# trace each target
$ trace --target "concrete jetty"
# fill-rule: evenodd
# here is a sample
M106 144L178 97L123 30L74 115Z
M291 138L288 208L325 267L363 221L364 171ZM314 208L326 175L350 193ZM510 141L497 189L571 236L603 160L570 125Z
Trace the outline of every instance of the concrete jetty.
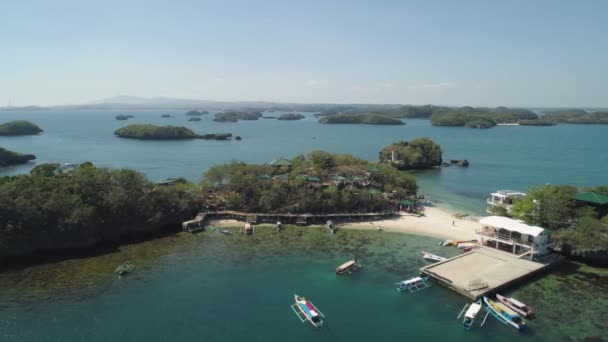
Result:
M548 268L564 259L556 255L550 255L539 262L524 259L515 255L491 248L479 247L467 253L443 261L420 268L420 272L431 277L441 284L471 299L476 300L483 296L498 292Z

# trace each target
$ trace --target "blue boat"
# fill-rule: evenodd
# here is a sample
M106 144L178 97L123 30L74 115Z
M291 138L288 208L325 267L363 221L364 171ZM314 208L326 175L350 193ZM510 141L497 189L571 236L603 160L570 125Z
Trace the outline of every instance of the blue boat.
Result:
M413 293L428 287L430 286L429 281L430 278L428 276L424 277L417 277L406 280L396 283L398 291L403 291L407 290Z
M527 323L525 319L519 314L510 308L503 304L499 302L495 302L488 298L484 296L484 301L490 314L497 318L500 322L504 324L508 324L519 330L523 330L527 327Z

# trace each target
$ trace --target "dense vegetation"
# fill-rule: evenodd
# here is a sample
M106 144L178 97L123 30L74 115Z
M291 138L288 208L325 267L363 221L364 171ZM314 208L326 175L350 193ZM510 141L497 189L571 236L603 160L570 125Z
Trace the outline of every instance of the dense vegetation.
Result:
M189 110L191 111L186 112L186 115L189 116L200 116L209 114L209 112L207 111Z
M587 124L608 124L608 112L597 112L589 113L585 111L581 110L569 110L567 111L560 111L547 114L542 117L544 120L557 123Z
M551 126L555 125L555 123L542 118L542 116L540 119L536 120L520 120L518 121L519 125L528 126Z
M410 141L402 141L394 143L382 149L379 154L379 159L381 163L388 163L396 167L401 170L426 169L441 165L442 161L442 152L441 147L429 138L421 138ZM396 161L392 160L394 154Z
M127 120L134 117L133 115L128 115L120 114L122 115L118 115L114 118L117 120Z
M198 138L198 135L191 130L185 127L171 126L157 126L149 124L133 124L121 128L115 131L114 134L120 137L126 138L143 139L156 139L160 140L179 139L191 139Z
M552 242L556 245L565 245L569 251L583 250L604 249L608 251L608 215L596 207L583 204L572 199L572 196L578 192L577 187L548 185L530 189L527 196L515 202L512 211L512 215L528 223L552 230ZM595 188L584 189L584 191L592 191L602 194L608 195L608 186L600 186Z
M304 118L305 118L305 116L301 114L289 113L284 113L286 114L282 114L276 119L281 120L300 120Z
M374 113L368 113L366 114L340 114L336 115L326 116L319 118L319 122L325 124L363 124L386 125L404 125L405 123L398 119Z
M0 136L22 135L26 135L37 134L44 131L40 127L28 121L22 120L18 120L5 123L0 125Z
M226 111L228 112L219 113L215 114L213 120L219 122L236 122L240 120L257 120L262 117L262 113L257 111Z
M37 158L34 155L28 154L23 154L4 149L0 147L0 167L18 164L22 164Z
M259 211L268 212L316 213L360 211L376 211L390 208L395 201L415 193L416 185L414 178L407 173L399 171L387 165L372 163L347 155L332 154L322 151L315 151L291 159L291 166L254 165L237 162L212 167L204 175L202 182L203 189L212 193L205 205L215 209L229 209L253 212Z
M181 221L191 218L197 208L196 191L187 185L180 184L173 186L158 186L150 182L140 173L127 169L113 170L96 168L91 163L86 163L77 168L69 171L59 171L57 164L42 164L33 169L29 175L0 178L0 259L38 252L87 247L110 240L134 237L168 228L177 229Z

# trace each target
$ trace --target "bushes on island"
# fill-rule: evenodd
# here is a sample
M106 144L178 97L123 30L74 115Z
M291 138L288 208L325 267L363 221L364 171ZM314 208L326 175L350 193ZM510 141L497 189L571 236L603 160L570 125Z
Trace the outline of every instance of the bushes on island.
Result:
M392 165L401 170L413 170L426 169L441 165L442 161L442 148L432 140L428 138L420 138L410 141L402 141L394 143L382 149L379 154L379 159L381 163L387 163Z
M190 116L200 116L209 114L209 112L207 111L191 110L185 113L187 114L185 115Z
M171 126L159 126L148 124L133 124L121 128L115 131L114 134L120 137L126 138L143 139L159 139L163 140L174 139L193 139L199 136L191 130L185 127Z
M276 167L269 165L256 165L237 162L212 167L203 175L202 188L214 195L205 204L212 208L222 208L253 212L259 211L268 212L315 213L366 211L376 211L391 208L394 199L399 199L416 192L416 182L410 174L396 170L390 166L372 163L347 155L338 155L320 151L314 151L290 160L291 166Z
M30 174L0 178L0 259L39 252L88 247L102 242L144 235L166 229L176 229L182 221L191 218L197 209L196 192L190 185L179 184L175 186L157 186L149 181L140 173L125 169L113 170L97 168L88 162L72 170L60 172L57 164L43 164L32 170Z
M134 117L133 115L128 115L120 114L122 115L118 115L114 118L117 120L127 120Z
M305 118L305 116L301 114L289 113L284 113L286 114L282 114L276 119L281 120L300 120L304 118ZM265 116L264 118L266 118Z
M19 164L27 163L28 161L36 159L35 155L29 154L23 154L4 149L0 147L0 167Z
M404 125L405 123L399 119L386 116L380 114L372 113L368 113L366 114L341 114L321 117L318 121L324 124L363 124L386 125Z
M262 113L257 111L240 111L242 112L234 111L226 111L228 112L219 113L215 114L213 120L217 122L237 122L240 120L257 120L262 117Z
M17 120L6 123L0 125L0 136L25 135L34 135L44 131L40 127L28 121L22 120Z

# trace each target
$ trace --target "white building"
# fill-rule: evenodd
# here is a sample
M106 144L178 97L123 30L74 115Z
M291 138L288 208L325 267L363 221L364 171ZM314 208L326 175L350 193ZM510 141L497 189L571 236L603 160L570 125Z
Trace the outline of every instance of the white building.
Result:
M543 255L549 252L548 248L549 238L544 228L534 226L530 226L521 221L499 216L488 216L479 221L482 227L476 231L483 245L503 250L519 255L525 254L530 255L530 259Z
M510 190L498 190L497 192L491 193L491 197L487 198L487 202L490 206L485 210L489 213L493 213L492 210L493 207L501 207L506 209L507 213L511 213L512 206L515 200L526 196L526 193Z

